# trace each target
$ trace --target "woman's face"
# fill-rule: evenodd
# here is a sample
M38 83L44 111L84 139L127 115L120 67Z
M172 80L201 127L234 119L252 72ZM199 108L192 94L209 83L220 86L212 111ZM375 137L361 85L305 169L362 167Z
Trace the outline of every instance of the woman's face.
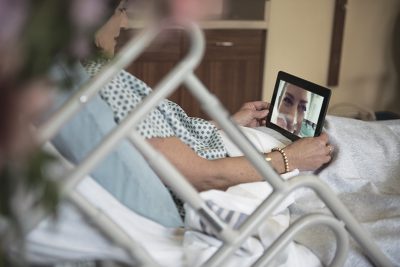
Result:
M113 15L97 32L95 36L95 40L96 46L100 48L109 56L113 56L115 51L116 43L117 45L117 40L116 40L119 36L121 28L127 28L129 24L129 20L126 11L123 7L124 1L122 1L118 8L115 11Z
M277 121L278 126L287 130L297 135L300 133L301 127L305 113L307 110L307 105L309 101L307 91L301 88L291 84L288 84L284 92L278 109L279 113Z
M129 20L126 12L125 7L131 11L138 12L136 9L140 10L140 13L147 14L149 8L151 8L151 1L147 0L143 0L139 1L122 1L111 18L97 31L95 38L96 46L100 48L109 56L113 56L117 42L116 40L119 36L121 28L127 28L129 25ZM188 21L197 20L209 16L215 16L218 14L222 13L222 8L223 0L167 0L171 13L169 16L179 21Z

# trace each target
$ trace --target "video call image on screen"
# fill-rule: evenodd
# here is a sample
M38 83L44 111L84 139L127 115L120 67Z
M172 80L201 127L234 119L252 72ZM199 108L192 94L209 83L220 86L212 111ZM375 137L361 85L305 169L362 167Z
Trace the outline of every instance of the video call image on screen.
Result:
M313 137L315 133L324 98L319 95L292 84L281 80L279 86L271 118L271 122L280 127L299 137Z

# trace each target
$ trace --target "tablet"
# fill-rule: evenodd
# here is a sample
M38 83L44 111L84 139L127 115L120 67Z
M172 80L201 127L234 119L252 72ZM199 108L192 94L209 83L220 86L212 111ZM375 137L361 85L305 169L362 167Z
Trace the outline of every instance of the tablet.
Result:
M284 72L280 71L278 74L270 106L270 111L266 120L267 127L274 129L293 141L305 137L312 137L319 136L322 130L331 94L329 89Z

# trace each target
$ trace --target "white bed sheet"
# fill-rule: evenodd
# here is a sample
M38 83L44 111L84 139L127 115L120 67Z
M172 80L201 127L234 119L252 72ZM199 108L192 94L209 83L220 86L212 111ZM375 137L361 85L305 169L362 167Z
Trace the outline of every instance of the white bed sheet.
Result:
M76 208L66 203L62 203L60 209L60 213L56 222L46 218L28 237L27 247L28 257L31 262L39 262L43 263L59 261L94 259L113 259L128 263L128 257L125 252L109 242L94 226L83 217ZM136 214L121 204L112 196L92 179L88 177L80 183L77 189L81 194L95 206L103 211L140 244L149 251L157 261L162 262L167 266L180 266L179 263L183 261L183 251L181 247L182 242L183 232L179 229L168 229L154 222Z
M128 257L125 252L112 244L105 238L71 205L65 203L61 205L58 220L54 221L47 219L28 235L26 251L29 262L46 264L48 263L97 259L113 259L128 263ZM206 251L202 248L194 253L188 249L184 249L183 244L184 233L183 229L177 229L167 228L132 212L121 204L93 180L88 177L78 185L78 191L97 207L101 209L138 242L163 266L192 266L186 264L188 260L193 262L193 256L201 254L202 258L197 258L198 266L216 251L216 247L208 247ZM315 256L310 255L309 250L300 245L293 244L289 248L289 255L286 264L281 266L306 267L315 266ZM236 255L224 266L245 266L254 261L257 253L250 256Z
M369 122L331 116L327 116L325 131L329 134L331 144L335 145L335 152L332 162L320 170L316 174L329 185L350 210L356 218L373 237L383 251L396 266L400 266L400 149L400 120ZM326 228L315 227L297 235L296 240L310 249L321 259L324 264L328 264L335 253L335 240ZM295 204L290 207L292 221L313 211L318 212L327 212L325 205L316 199L316 195L307 190L297 190L295 194ZM261 127L256 129L270 136L266 138L255 130L249 129L244 130L246 135L257 147L260 152L265 152L272 147L291 143L288 139L266 127ZM358 266L363 267L372 266L356 243L351 242L351 249L345 265L351 267ZM235 147L233 143L228 141L225 145L232 147L234 155L239 155L240 151Z
M66 202L60 204L57 220L47 218L27 236L26 255L30 263L49 264L72 261L83 261L97 259L117 260L123 262L129 262L129 258L125 251L117 247L106 238L70 203ZM153 258L163 266L186 266L199 265L210 257L216 250L218 246L209 246L205 249L203 248L188 247L187 243L193 232L186 231L182 228L167 228L135 213L123 205L90 177L86 177L77 187L78 192L96 207L103 211L111 218L135 240L145 248L151 254ZM288 249L288 256L285 266L301 267L319 266L319 262L313 254L304 246L296 244L291 244ZM235 254L225 266L246 266L261 254L262 250L245 256L239 253ZM50 144L44 148L60 158L65 168L71 167L69 163L59 155ZM239 191L245 195L249 185L232 188L232 192ZM218 243L219 241L213 238Z
M318 173L319 178L329 185L364 228L374 239L382 250L396 266L400 266L400 120L377 122L367 122L351 119L328 116L326 126L330 141L335 147L335 154L332 162ZM335 250L333 243L334 238L325 228L315 227L298 235L296 240L310 248L321 260L325 265L329 262ZM305 190L296 193L296 203L290 207L292 219L312 211L327 212L325 205L318 201L313 193ZM363 267L372 266L359 247L352 241L348 258L345 264L346 267Z

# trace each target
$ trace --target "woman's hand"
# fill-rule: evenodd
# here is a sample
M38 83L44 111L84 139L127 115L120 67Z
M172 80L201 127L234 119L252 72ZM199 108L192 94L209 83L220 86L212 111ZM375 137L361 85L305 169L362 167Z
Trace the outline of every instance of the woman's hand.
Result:
M327 133L322 133L319 137L309 138L304 138L297 141L289 145L284 149L287 155L289 163L289 167L291 170L297 168L302 171L313 171L319 168L324 164L330 162L333 150L333 146L328 143L329 139Z
M253 102L248 102L243 105L238 112L235 113L232 117L233 120L238 124L242 126L249 127L255 127L262 126L266 124L266 116L268 115L269 109L270 104L266 102L260 101L255 101Z

